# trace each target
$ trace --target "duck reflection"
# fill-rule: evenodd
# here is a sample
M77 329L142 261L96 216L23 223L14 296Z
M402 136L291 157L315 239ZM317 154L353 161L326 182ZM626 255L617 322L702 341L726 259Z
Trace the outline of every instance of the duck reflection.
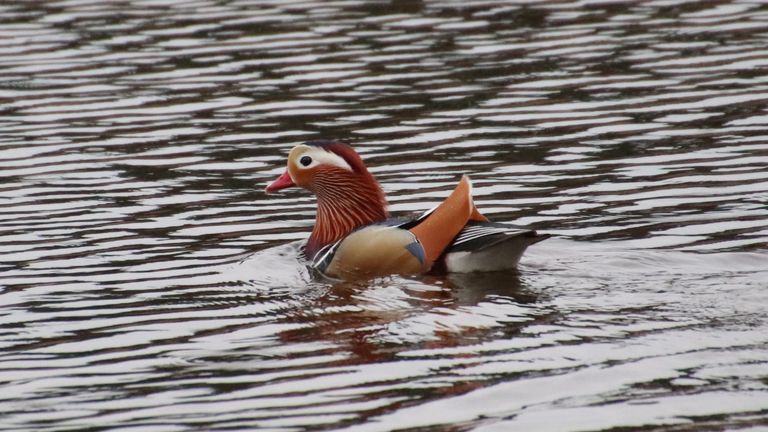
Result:
M418 279L394 277L363 282L342 282L332 285L324 293L309 300L304 308L297 309L285 317L289 322L305 324L299 328L281 332L280 339L287 343L332 342L339 350L349 355L342 363L359 363L378 362L390 359L400 351L416 349L436 349L477 343L498 337L499 333L516 334L525 326L536 320L539 313L535 305L538 295L525 287L517 273L511 272L429 275Z
M446 279L450 284L457 299L457 304L470 306L475 305L491 296L507 297L518 303L525 304L535 303L538 298L537 294L527 289L522 282L517 272L477 272L475 273L452 273L447 275Z

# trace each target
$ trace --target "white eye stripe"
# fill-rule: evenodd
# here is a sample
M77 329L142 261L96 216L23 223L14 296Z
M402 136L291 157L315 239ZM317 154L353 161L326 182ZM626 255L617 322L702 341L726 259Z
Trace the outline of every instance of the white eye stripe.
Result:
M309 169L322 164L335 166L349 171L353 171L350 165L341 157L337 154L320 149L311 148L298 156L296 160L296 165L301 169ZM302 160L307 156L311 160L306 166Z

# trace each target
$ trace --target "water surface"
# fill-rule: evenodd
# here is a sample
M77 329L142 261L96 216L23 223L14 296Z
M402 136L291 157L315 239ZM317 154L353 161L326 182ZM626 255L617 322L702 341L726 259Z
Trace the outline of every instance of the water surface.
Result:
M768 430L768 112L768 7L757 2L655 0L643 2L403 1L381 2L97 1L71 0L0 4L0 413L1 429L25 431L120 430L433 431ZM313 224L314 199L301 191L266 197L262 188L282 172L287 151L297 143L316 138L341 138L355 145L388 193L393 214L403 215L427 209L445 197L463 172L473 177L477 204L491 219L531 227L556 236L529 249L517 273L382 278L368 282L332 284L315 278L296 262L296 249Z

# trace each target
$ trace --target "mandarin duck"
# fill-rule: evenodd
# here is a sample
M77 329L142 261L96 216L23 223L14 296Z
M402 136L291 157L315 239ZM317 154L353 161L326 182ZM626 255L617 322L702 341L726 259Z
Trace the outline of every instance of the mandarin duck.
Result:
M391 219L387 207L387 200L381 187L356 151L347 145L337 141L312 141L295 147L289 152L286 171L266 187L266 192L271 193L291 187L301 187L315 194L317 201L316 222L303 250L312 267L327 277L339 279L363 279L394 274L411 275L435 271L460 272L508 270L515 268L526 247L550 237L534 231L491 222L472 203L470 178L463 176L451 194L439 205L412 220Z

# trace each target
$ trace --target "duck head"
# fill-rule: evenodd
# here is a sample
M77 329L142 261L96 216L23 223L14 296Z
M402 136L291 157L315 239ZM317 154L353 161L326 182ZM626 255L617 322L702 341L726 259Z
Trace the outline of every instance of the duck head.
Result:
M266 192L271 193L293 187L301 187L314 193L318 203L316 222L305 249L307 255L310 259L323 247L344 237L361 226L382 221L389 217L385 195L375 177L371 174L358 154L350 147L343 143L332 141L312 141L295 147L290 151L285 172L266 187Z
M266 192L271 193L284 189L297 186L313 191L317 185L335 176L348 177L347 173L368 174L367 169L357 153L345 144L333 142L319 141L310 142L294 147L289 153L286 170L281 176L266 187Z

